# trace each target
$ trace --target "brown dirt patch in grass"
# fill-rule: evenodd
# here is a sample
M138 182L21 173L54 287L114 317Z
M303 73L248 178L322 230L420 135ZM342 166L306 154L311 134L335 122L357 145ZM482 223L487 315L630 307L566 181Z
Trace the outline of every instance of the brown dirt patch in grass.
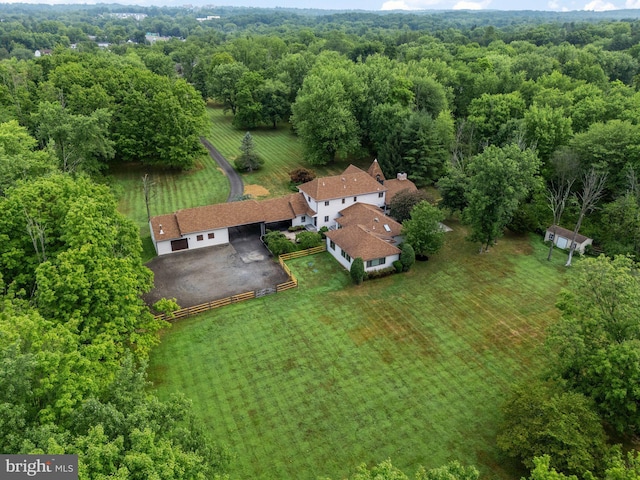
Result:
M259 185L245 185L244 188L244 194L246 195L250 195L253 197L257 197L266 196L270 194L269 190Z

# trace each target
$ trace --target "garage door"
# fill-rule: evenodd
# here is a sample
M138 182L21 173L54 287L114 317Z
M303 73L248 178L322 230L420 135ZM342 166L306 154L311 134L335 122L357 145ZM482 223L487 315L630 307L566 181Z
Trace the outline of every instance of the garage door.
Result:
M172 251L177 251L181 250L188 249L188 239L184 238L186 239L183 239L171 241L171 247Z
M566 249L568 245L568 241L567 239L562 237L558 237L556 245L561 249Z

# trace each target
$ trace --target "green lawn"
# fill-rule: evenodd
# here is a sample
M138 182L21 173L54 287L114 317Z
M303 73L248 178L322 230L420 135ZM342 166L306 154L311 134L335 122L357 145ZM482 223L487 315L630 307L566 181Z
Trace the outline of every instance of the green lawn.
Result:
M229 183L213 159L208 155L203 155L193 170L183 173L138 165L127 165L111 169L109 173L110 182L114 189L119 201L119 210L138 224L143 238L150 236L141 178L147 172L154 183L150 208L152 216L174 212L179 209L188 208L226 201L229 191Z
M359 462L376 463L388 458L411 476L420 463L431 469L453 459L479 466L484 478L511 479L523 475L495 449L496 425L500 419L499 406L511 383L527 376L542 363L540 347L545 327L559 316L554 304L563 280L565 254L556 251L553 263L546 262L546 248L539 240L526 237L505 237L489 254L477 255L477 246L464 241L464 228L452 221L444 250L426 262L417 264L411 272L351 286L348 275L327 253L288 262L301 282L298 289L230 306L179 323L164 334L161 345L152 353L150 375L161 398L178 390L192 399L196 413L217 442L228 444L236 454L230 478L287 479L344 478Z
M262 198L283 196L290 193L288 172L298 167L312 168L319 176L338 175L349 165L350 161L339 161L327 166L311 166L304 160L302 146L288 124L282 124L276 129L265 127L251 131L258 152L266 162L260 171L242 174L245 185L259 185L269 192ZM207 137L211 142L233 165L233 161L240 153L239 147L246 131L235 129L232 125L233 117L229 111L225 116L221 108L207 108L211 126ZM370 165L371 159L363 159L353 163L366 168Z

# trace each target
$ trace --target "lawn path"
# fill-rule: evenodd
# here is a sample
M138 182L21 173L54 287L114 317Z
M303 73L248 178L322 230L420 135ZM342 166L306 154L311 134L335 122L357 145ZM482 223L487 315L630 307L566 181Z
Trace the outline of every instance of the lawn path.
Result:
M199 139L208 151L210 155L216 162L224 172L230 183L230 191L226 202L230 202L240 197L244 194L244 187L243 182L239 174L211 143L203 137Z

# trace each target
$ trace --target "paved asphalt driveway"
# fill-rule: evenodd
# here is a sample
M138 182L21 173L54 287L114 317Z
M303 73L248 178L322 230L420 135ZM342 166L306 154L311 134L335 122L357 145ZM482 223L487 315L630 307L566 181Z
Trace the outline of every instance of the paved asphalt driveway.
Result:
M146 265L155 273L155 288L143 297L150 306L162 297L176 298L181 307L193 306L232 295L267 288L275 288L276 285L287 281L288 277L259 240L259 228L255 226L230 229L231 244L184 251L156 257Z

